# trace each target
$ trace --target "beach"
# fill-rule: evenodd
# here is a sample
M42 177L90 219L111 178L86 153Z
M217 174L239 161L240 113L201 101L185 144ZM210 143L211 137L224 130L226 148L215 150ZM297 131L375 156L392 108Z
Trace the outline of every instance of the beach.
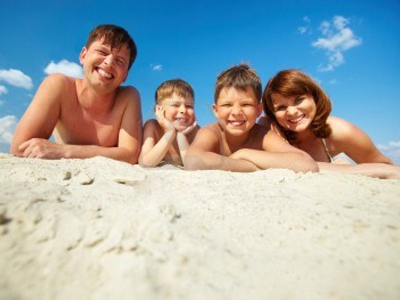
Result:
M245 174L220 171L185 171L170 165L151 169L103 158L48 160L17 158L7 154L0 155L0 300L21 299L38 300L63 299L120 299L172 299L210 300L261 299L375 299L400 300L400 180L384 180L360 176L331 173L295 173L288 170L274 169Z

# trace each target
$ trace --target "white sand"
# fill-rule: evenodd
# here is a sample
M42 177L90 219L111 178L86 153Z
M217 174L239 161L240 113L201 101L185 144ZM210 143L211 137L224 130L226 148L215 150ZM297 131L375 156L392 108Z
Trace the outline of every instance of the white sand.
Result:
M262 299L363 299L400 300L400 181L375 179L358 176L333 174L296 174L287 170L270 170L247 174L212 171L188 172L171 167L152 169L146 169L102 158L53 161L15 158L9 155L0 154L0 299L54 300L125 299L255 300Z

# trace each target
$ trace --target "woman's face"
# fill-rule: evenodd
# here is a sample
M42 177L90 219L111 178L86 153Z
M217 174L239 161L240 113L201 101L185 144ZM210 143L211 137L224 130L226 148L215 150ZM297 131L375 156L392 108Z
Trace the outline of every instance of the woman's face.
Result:
M283 96L279 94L271 94L273 104L274 114L277 121L282 127L286 129L294 132L299 133L303 132L309 129L311 124L315 117L317 108L313 97L307 94L303 95L293 96Z

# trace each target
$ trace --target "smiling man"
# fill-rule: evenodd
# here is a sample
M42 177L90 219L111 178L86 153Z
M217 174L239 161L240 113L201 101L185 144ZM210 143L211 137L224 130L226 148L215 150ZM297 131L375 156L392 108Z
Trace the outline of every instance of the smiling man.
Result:
M72 78L61 74L54 74L49 76L43 81L30 105L18 124L9 152L22 157L52 159L69 158L87 158L100 155L114 159L137 164L142 136L142 122L139 92L132 86L123 87L119 86L127 79L129 70L137 55L136 45L126 30L114 25L101 25L92 30L87 41L80 54L80 62L85 70L83 79ZM53 133L55 142L48 140Z

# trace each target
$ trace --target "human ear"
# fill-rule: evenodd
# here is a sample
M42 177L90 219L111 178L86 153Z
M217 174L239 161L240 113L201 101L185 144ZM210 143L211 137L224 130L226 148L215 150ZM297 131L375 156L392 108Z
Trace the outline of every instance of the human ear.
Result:
M259 103L257 106L257 116L258 118L261 114L263 109L262 103Z
M215 118L219 119L218 118L218 106L215 104L213 104L212 107Z
M87 48L85 47L83 47L80 53L79 60L80 60L80 64L84 65L83 64L87 53Z

